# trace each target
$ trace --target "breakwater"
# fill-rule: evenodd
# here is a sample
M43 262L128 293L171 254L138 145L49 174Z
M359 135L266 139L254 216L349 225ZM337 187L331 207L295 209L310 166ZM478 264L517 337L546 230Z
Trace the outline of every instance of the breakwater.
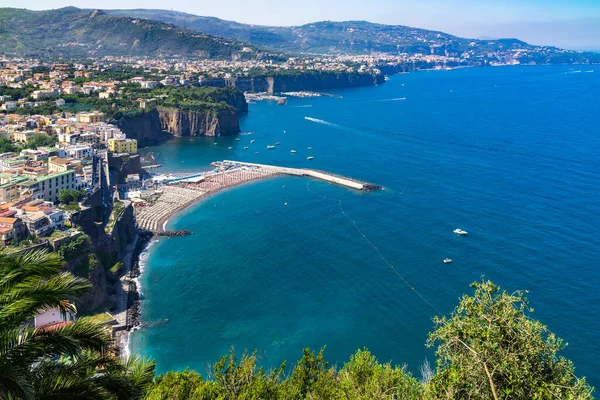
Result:
M214 170L201 173L196 172L188 174L189 180L184 176L165 176L164 181L169 183L157 186L152 194L147 196L143 202L138 202L136 206L136 217L139 228L152 232L158 236L181 236L182 233L166 232L165 225L169 218L201 199L219 191L252 181L263 179L279 175L287 175L303 177L308 177L355 190L366 191L383 189L380 186L318 170L293 168L261 164L225 160L213 163Z

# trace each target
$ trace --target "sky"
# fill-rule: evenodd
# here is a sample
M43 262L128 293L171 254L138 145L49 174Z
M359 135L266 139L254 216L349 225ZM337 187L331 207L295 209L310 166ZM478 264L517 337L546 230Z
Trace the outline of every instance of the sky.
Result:
M442 31L465 37L516 37L534 44L550 44L568 48L600 50L600 0L397 0L193 0L172 0L166 1L153 0L0 0L1 6L33 9L37 10L70 6L85 8L147 8L168 9L248 23L267 25L296 25L323 20L363 20L388 24L399 24Z

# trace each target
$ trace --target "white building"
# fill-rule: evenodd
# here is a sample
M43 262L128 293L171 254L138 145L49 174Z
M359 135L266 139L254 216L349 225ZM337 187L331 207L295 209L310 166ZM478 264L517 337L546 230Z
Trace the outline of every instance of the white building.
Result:
M89 158L93 156L93 150L90 145L76 144L78 145L73 145L65 147L65 151L68 156L73 158L80 159Z
M16 109L18 103L15 101L8 101L6 102L0 106L0 108L7 111Z
M63 314L58 308L55 308L36 315L34 319L35 323L35 328L39 328L46 327L57 324L62 323L69 323L75 320L73 313L67 313Z

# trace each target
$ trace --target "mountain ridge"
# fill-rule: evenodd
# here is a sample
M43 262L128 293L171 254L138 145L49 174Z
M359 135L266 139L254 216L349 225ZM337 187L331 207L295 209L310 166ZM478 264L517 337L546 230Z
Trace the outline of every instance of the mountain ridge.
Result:
M116 56L167 56L178 55L199 58L227 59L252 56L260 50L254 45L193 31L176 25L133 17L124 17L113 15L102 10L84 10L73 7L60 8L62 9L36 11L14 8L0 8L0 53L6 55L55 57Z
M389 25L359 20L341 21L319 21L297 26L274 26L247 24L212 17L198 16L193 14L169 10L143 9L130 9L128 10L106 10L106 12L115 15L141 17L176 24L192 30L249 42L262 46L280 50L313 53L345 53L349 54L382 53L392 54L409 53L420 53L442 55L449 53L457 55L469 49L474 41L484 51L496 50L492 46L498 43L505 48L536 48L516 38L505 38L494 40L481 40L461 37L435 30L430 30L401 25Z

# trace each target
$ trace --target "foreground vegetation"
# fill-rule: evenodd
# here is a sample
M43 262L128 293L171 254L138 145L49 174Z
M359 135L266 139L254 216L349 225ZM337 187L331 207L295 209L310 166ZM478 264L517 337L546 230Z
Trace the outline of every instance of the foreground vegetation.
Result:
M0 254L0 399L76 398L99 399L362 399L591 399L593 390L584 379L575 377L573 363L558 354L566 345L543 325L529 316L531 310L523 292L505 293L491 282L483 280L473 284L474 294L462 296L458 306L448 317L434 317L435 330L428 336L427 345L436 348L436 367L422 366L419 380L403 367L381 362L366 349L358 351L342 366L330 366L324 357L324 351L303 350L302 358L289 369L285 363L272 371L260 367L258 353L244 353L238 360L234 350L219 360L204 377L195 371L169 372L154 378L154 363L134 357L125 362L118 358L109 334L97 319L81 317L71 324L51 329L34 329L30 323L36 314L55 307L66 313L74 311L73 301L91 286L87 281L62 271L63 262L58 254L35 251L19 255Z

